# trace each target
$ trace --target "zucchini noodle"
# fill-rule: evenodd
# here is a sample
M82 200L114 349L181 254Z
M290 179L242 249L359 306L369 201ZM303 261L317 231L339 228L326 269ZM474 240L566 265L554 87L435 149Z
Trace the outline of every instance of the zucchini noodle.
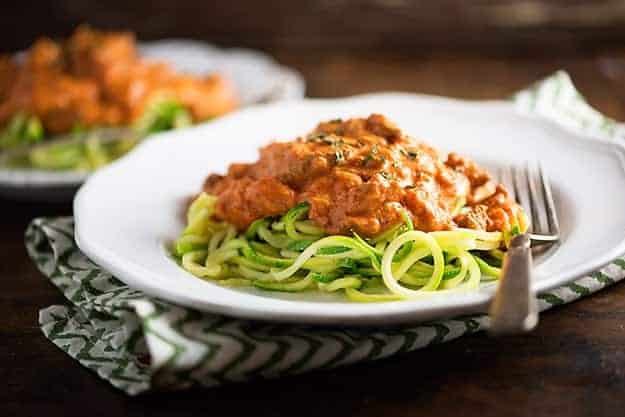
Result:
M382 302L424 297L436 294L476 290L481 282L497 280L501 273L501 261L505 253L506 242L515 234L527 228L526 218L518 219L514 226L516 230L501 232L488 232L463 228L447 231L426 232L415 230L408 212L402 214L403 222L370 239L364 239L355 233L351 236L333 235L329 236L307 218L309 207L307 203L298 204L280 218L267 218L254 221L244 233L238 233L232 225L213 220L217 197L203 193L190 205L187 214L187 226L173 245L173 254L183 268L194 275L227 286L249 286L268 291L297 292L314 290L331 293L343 293L348 300L356 302Z
M13 115L5 126L0 128L0 151L12 150L0 160L0 164L13 168L30 168L46 170L68 170L91 171L99 168L126 154L144 138L153 133L187 127L192 124L191 113L180 103L166 96L155 96L147 106L142 114L133 125L125 128L97 127L86 128L78 123L71 131L63 135L48 137L41 121L37 116L20 113Z

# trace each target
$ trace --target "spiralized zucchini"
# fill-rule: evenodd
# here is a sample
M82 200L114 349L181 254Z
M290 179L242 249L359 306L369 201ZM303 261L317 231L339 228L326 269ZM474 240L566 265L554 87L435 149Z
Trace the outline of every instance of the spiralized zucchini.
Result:
M267 218L254 221L244 233L237 233L233 226L213 219L217 197L203 193L188 207L187 226L173 246L173 253L184 269L201 278L228 286L250 286L269 291L297 292L315 290L323 292L341 292L350 300L357 302L378 302L417 298L440 293L469 291L477 289L482 281L497 280L501 272L500 266L507 233L460 229L427 233L414 229L409 216L404 214L404 222L372 239L363 239L354 232L353 236L327 235L306 218L309 208L307 203L299 204L280 218Z
M143 138L153 133L190 126L193 121L190 113L183 105L172 99L163 96L155 98L146 108L141 116L130 128L94 128L86 130L78 124L70 134L44 139L45 133L40 120L35 116L19 113L13 116L5 127L0 129L0 151L15 149L13 154L9 154L5 161L0 159L0 166L5 165L11 168L30 168L46 170L63 170L92 171L117 159L124 155L137 145ZM38 142L38 146L30 146Z

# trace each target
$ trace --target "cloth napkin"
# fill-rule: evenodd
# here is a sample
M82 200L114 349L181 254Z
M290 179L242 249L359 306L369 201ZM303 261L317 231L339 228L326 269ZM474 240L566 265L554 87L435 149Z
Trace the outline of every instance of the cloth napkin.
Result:
M51 306L40 311L39 323L45 336L73 358L111 384L131 396L155 389L182 389L193 385L214 386L226 383L266 378L340 366L358 362L374 360L444 342L484 329L488 324L488 316L476 315L391 329L369 328L334 328L253 322L200 312L155 299L129 287L89 260L75 245L72 218L36 218L28 227L25 236L26 249L39 269L67 298L68 304ZM590 107L580 95L565 72L559 72L514 95L519 111L545 117L568 128L596 136L625 140L625 125L612 121ZM589 295L625 277L625 258L619 258L600 270L564 286L538 295L541 311Z

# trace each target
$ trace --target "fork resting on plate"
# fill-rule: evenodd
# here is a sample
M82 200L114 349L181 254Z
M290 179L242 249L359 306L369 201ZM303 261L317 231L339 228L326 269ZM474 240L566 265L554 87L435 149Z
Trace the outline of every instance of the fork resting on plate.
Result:
M511 240L509 249L504 259L502 273L497 291L491 304L489 313L491 318L490 333L498 335L525 332L533 329L538 321L538 309L536 297L531 288L532 260L532 252L539 254L554 248L560 240L560 229L550 184L541 165L532 168L529 163L521 168L504 168L500 170L499 178L509 191L511 195L523 208L530 219L529 229L525 233L516 236Z

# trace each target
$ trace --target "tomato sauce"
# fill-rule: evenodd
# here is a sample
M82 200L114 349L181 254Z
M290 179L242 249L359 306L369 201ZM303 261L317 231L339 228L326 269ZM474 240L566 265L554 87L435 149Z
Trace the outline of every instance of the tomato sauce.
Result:
M127 33L100 32L81 25L67 41L62 43L43 38L34 43L21 60L0 55L0 126L17 112L23 112L39 117L46 131L52 133L65 133L77 126L87 127L129 125L141 115L151 100L157 97L168 97L176 100L189 109L195 121L203 120L223 114L233 109L236 105L235 93L227 80L215 74L204 77L199 77L177 73L167 64L147 61L139 57L133 34Z
M404 134L400 129L382 115L373 114L368 117L322 122L308 135L289 142L275 142L261 148L259 161L249 164L232 163L226 175L212 174L205 180L203 191L218 196L215 218L234 224L241 231L254 220L265 217L281 215L300 202L307 201L310 205L309 218L329 234L349 234L352 230L370 238L401 222L403 210L408 210L416 229L424 231L448 230L459 227L496 231L508 230L515 221L519 208L509 197L504 187L495 183L489 174L473 162L454 153L449 154L445 159L433 148Z

